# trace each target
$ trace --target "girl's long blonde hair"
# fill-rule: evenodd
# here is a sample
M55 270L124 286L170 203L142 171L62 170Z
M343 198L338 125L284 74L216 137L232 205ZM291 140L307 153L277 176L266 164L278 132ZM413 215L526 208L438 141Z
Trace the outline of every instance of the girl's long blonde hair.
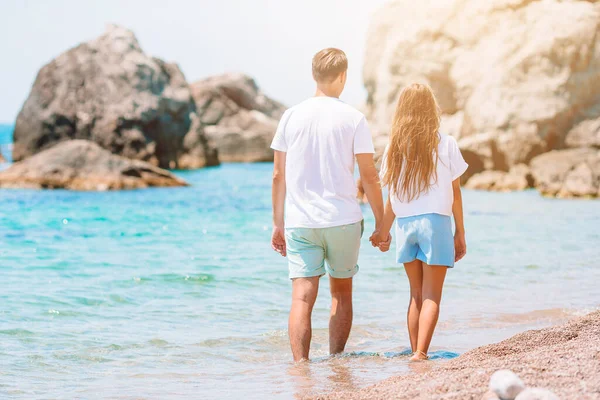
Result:
M432 180L437 181L436 167L438 159L438 151L440 118L441 112L431 88L424 84L412 84L404 89L400 96L394 117L386 159L383 183L400 199L404 202L410 202L429 190Z

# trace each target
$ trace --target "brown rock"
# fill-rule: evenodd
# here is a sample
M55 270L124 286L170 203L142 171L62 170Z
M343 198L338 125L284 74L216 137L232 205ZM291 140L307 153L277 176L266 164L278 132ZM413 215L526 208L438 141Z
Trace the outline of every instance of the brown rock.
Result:
M217 152L208 145L199 123L193 124L196 114L196 106L185 78L177 65L167 63L144 53L132 31L116 26L109 26L106 32L98 38L80 45L63 53L40 70L28 98L18 116L14 132L13 160L18 161L23 160L60 142L75 139L91 140L113 153L133 159L143 160L164 168L182 167L179 162L184 155L188 158L187 165L201 166L218 164ZM195 144L193 148L184 148L184 141ZM185 140L188 135L194 136L197 140Z
M501 182L501 186L503 191L521 191L529 188L533 188L535 182L530 169L527 165L519 164L512 167Z
M509 172L497 171L492 171L490 170L479 173L470 178L466 183L466 187L470 189L496 191L506 192L521 191L533 187L533 178L529 169L526 165L520 163L519 165L512 167Z
M566 145L573 148L582 147L593 147L600 148L600 118L593 120L585 120L578 124L567 134L566 141Z
M463 158L465 152L470 152L480 160L478 163L483 165L482 171L484 170L491 170L508 171L509 167L507 163L505 154L499 151L495 134L489 132L463 138L459 142L459 146L463 154Z
M4 171L0 172L0 187L9 188L39 188L96 191L145 188L152 186L186 186L186 183L169 172L142 161L129 159L112 154L94 142L83 140L69 140L58 144L27 159L16 163Z
M460 0L431 0L420 2L397 0L386 3L374 16L368 33L364 69L364 82L368 93L366 114L379 131L385 132L391 123L399 92L404 87L414 82L426 82L433 87L443 112L443 127L462 141L471 136L488 135L479 152L469 147L482 158L487 168L507 171L511 166L529 161L543 152L564 147L567 133L580 124L582 129L572 134L571 146L598 146L597 126L585 121L598 119L600 104L600 24L600 2L579 0L570 1ZM460 123L447 123L447 119L460 114ZM461 131L455 134L456 125Z
M600 150L589 148L580 148L548 152L535 158L531 161L531 169L536 187L543 195L563 197L590 197L597 196L600 185Z
M562 187L559 193L559 197L592 197L596 196L598 188L597 182L595 182L594 173L591 168L587 163L581 163L567 173Z
M192 93L198 107L198 112L206 134L210 142L218 149L220 160L226 162L256 162L273 160L273 151L269 148L276 130L278 122L285 110L284 106L278 102L269 98L261 92L253 79L243 74L226 74L213 77L192 84Z
M488 170L477 174L473 176L466 182L465 187L469 189L480 190L497 190L497 184L505 178L506 172L498 171L492 171Z

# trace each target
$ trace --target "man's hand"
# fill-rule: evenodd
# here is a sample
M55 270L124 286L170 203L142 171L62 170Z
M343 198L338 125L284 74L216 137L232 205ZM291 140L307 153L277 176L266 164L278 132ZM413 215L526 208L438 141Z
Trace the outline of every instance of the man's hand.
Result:
M388 244L388 250L389 248L389 244L391 241L391 236L388 231L388 233L383 233L378 229L376 229L373 233L369 239L373 247L378 247L382 244Z
M274 226L272 236L271 244L273 249L284 257L286 257L287 254L285 238L285 232L282 227Z
M378 247L379 244L381 240L380 236L380 232L377 228L372 234L369 239L373 247Z
M455 262L457 262L461 260L466 254L467 250L465 236L464 232L457 232L454 237L455 255Z

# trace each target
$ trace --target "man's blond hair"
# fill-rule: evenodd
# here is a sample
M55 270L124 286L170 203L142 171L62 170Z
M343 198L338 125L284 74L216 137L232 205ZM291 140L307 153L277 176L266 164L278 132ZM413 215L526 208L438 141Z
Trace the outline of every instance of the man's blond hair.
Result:
M330 83L334 80L341 74L347 70L348 66L348 61L346 55L342 50L335 48L327 48L320 51L313 57L312 64L312 71L314 80L319 83Z

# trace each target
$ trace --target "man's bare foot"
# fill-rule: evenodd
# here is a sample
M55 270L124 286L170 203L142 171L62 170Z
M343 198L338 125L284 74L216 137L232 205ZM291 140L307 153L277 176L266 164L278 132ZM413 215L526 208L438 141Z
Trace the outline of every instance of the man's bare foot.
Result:
M410 359L410 361L425 361L429 359L429 358L426 353L423 352L419 350L415 351Z

